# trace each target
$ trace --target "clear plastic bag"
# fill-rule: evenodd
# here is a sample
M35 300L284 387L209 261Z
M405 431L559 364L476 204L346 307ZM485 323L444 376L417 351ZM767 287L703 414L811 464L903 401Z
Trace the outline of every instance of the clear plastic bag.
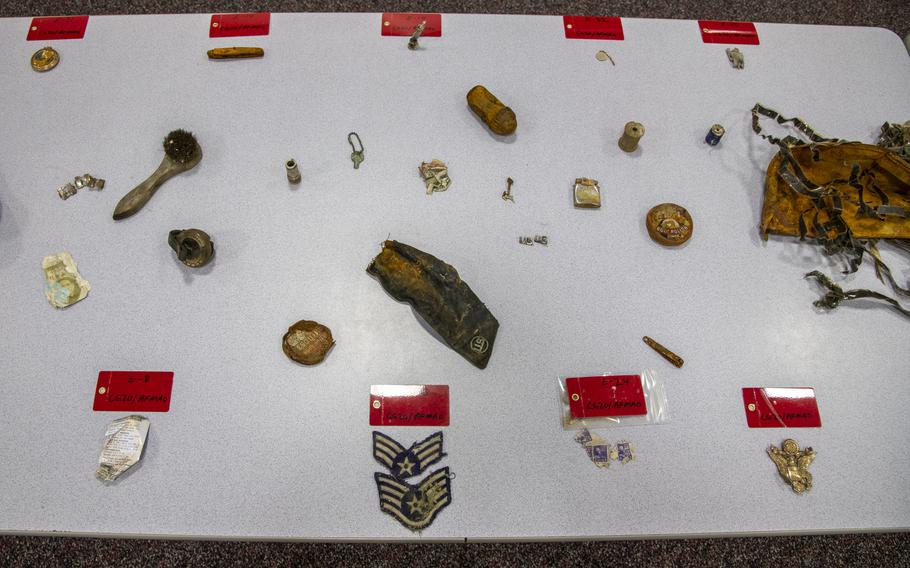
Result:
M652 369L646 369L638 373L624 374L610 373L563 376L559 377L560 403L563 428L569 430L573 429L666 423L670 419L664 383Z

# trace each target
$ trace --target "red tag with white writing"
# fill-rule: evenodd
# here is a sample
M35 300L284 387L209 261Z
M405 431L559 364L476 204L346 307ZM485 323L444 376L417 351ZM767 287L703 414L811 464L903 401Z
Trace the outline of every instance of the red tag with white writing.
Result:
M88 22L89 16L84 16L40 17L33 18L30 24L27 36L27 41L50 40L83 39Z
M573 418L580 418L643 415L647 414L647 408L640 375L617 375L615 376L599 376L567 378L565 382L569 400L570 413Z
M616 17L570 16L563 16L565 36L568 39L622 40L624 40L624 36L621 18Z
M767 388L749 387L742 390L748 426L752 428L805 427L821 427L821 423L816 400L814 389L809 387Z
M698 23L704 43L721 44L759 45L759 39L754 23L750 22L718 21L699 20Z
M270 22L270 13L265 12L261 13L212 14L209 30L211 38L250 36L261 36L269 34Z
M437 13L383 13L382 17L381 36L410 36L414 31L415 27L423 21L427 21L425 27L420 37L441 37L442 33L441 22L441 14Z
M100 371L95 391L93 410L98 411L141 412L165 412L169 410L173 380L173 372L125 371Z
M372 385L370 389L370 426L449 426L449 385Z

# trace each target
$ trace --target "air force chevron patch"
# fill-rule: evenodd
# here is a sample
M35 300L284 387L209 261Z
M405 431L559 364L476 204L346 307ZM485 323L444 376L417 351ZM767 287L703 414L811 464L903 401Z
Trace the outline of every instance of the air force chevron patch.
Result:
M392 476L379 472L374 473L379 493L380 509L393 517L410 530L419 531L430 525L437 514L451 502L451 490L449 468L445 467L434 471L416 486L403 482Z
M390 437L380 432L373 431L373 455L375 459L387 467L397 479L406 479L422 473L431 465L441 460L445 455L442 450L443 444L443 433L439 431L420 441L413 444L410 448L406 449Z

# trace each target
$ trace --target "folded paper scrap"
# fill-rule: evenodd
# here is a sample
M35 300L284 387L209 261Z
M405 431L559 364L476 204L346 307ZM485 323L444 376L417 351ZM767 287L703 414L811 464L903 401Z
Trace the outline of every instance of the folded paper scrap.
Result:
M147 418L137 415L132 415L112 421L108 428L104 437L106 437L99 460L99 466L95 474L98 479L104 481L113 481L124 472L137 463L141 459L150 424Z
M51 305L57 308L65 308L85 298L91 289L90 284L78 272L76 264L67 251L43 257L42 265L45 275L45 294Z

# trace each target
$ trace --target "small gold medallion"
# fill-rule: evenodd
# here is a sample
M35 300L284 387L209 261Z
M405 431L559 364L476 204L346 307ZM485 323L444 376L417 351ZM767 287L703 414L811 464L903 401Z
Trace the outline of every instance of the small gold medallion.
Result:
M776 465L782 478L790 484L794 492L801 493L808 491L812 488L812 474L807 470L817 454L810 446L801 451L798 443L792 439L787 439L782 442L780 449L771 444L768 450L769 456Z
M31 58L31 65L34 70L40 72L48 71L56 67L59 62L59 55L57 51L51 47L47 46L36 51Z

